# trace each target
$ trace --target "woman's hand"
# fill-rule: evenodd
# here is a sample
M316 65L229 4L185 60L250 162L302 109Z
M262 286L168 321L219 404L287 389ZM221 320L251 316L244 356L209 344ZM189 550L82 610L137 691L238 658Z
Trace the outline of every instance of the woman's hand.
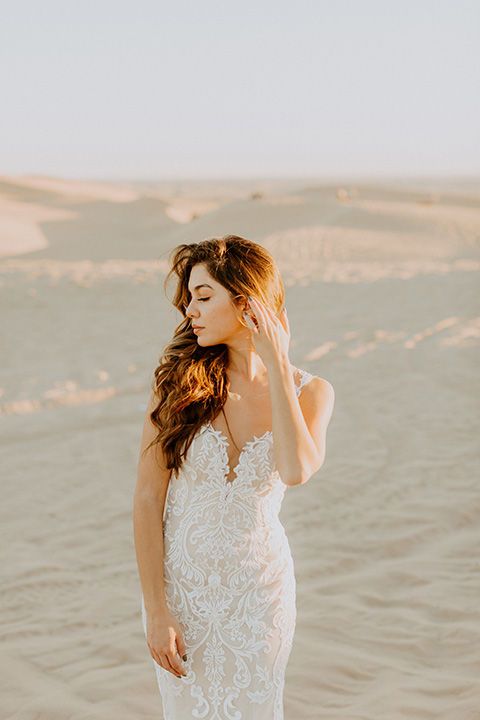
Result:
M244 319L251 332L252 341L257 352L266 365L281 362L288 362L288 356L290 340L290 329L286 309L283 309L279 319L272 310L259 300L249 297L250 313L244 312Z
M168 611L162 614L154 617L147 617L147 642L151 655L155 662L166 670L172 673L176 677L184 677L186 672L178 656L180 655L185 662L186 658L186 651L182 632L178 622Z

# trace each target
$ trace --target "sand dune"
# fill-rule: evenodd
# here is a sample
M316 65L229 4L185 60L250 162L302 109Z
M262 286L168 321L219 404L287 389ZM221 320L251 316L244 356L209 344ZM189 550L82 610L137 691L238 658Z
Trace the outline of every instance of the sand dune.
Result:
M480 497L478 491L480 300L480 183L314 185L310 182L86 183L44 178L1 178L0 189L0 289L3 305L0 407L2 478L1 531L0 718L20 720L156 720L162 717L160 699L140 620L140 588L134 558L131 510L143 416L156 359L176 322L162 291L170 250L178 243L226 233L242 234L266 245L277 258L285 278L292 335L291 362L331 381L336 391L336 407L329 427L326 463L306 486L287 491L282 514L297 568L298 622L285 690L286 720L477 720L480 706L480 562Z

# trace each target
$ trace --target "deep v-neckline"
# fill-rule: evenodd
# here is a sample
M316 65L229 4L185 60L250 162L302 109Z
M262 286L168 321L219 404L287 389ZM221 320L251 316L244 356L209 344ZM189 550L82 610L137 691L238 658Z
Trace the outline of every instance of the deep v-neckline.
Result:
M243 446L240 451L236 465L231 469L228 453L228 449L231 445L226 435L220 430L214 428L211 421L208 421L205 427L211 430L223 444L223 451L225 455L225 460L226 470L223 475L223 480L226 485L232 485L238 478L238 473L243 455L247 452L250 446L269 437L273 437L272 430L267 430L260 436L254 435L252 439L247 441ZM231 475L233 477L229 479Z
M228 449L231 444L225 434L220 430L214 428L211 421L208 421L204 427L211 430L212 432L222 444L222 448L225 456L225 462L226 470L223 475L223 481L226 486L232 485L239 477L238 473L240 469L242 459L244 455L249 449L254 444L269 437L273 440L273 430L268 430L259 437L254 434L253 439L247 441L243 446L240 451L236 465L231 469L228 454ZM298 386L294 379L295 390L298 398L304 386L311 380L313 376L305 370L297 369L301 380ZM233 479L229 479L231 475Z

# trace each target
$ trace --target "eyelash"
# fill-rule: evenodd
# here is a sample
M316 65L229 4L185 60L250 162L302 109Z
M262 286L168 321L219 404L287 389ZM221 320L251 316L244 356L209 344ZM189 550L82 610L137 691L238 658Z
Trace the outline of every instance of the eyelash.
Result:
M209 298L211 297L206 297L208 298L197 298L197 300L201 302L205 302L211 299ZM189 305L192 299L190 295L188 299L188 303Z

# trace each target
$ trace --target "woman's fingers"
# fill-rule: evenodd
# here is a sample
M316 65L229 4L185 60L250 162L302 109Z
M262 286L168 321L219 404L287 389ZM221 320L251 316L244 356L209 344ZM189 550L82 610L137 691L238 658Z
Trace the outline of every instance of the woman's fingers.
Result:
M186 649L182 634L181 633L177 633L176 640L177 649L178 653L184 662L185 660L186 662Z
M162 654L161 659L161 667L172 674L176 677L179 677L180 675L173 667L170 662L167 654Z
M155 649L149 646L149 648L151 656L156 663L160 665L162 665L161 660L159 653L156 652Z
M150 652L151 656L157 664L163 667L163 663L162 658L164 654L164 653L159 650L157 650L149 645Z
M185 677L187 673L181 663L176 654L169 651L155 653L155 657L152 653L152 656L157 664L177 677Z
M255 317L259 325L266 326L266 319L265 314L259 302L253 298L249 297L249 303L254 312Z
M259 333L258 332L258 330L254 322L251 317L245 310L243 313L243 317L247 326L250 330L250 331Z
M253 298L249 298L251 306L254 310L257 317L260 316L265 323L267 316L275 326L279 322L289 335L290 331L286 308L283 309L279 317L274 313L272 309L259 300Z
M181 631L178 625L175 624L173 628L173 632L171 636L170 645L166 653L167 660L174 673L181 677L185 676L186 672L177 652L178 643L180 640L183 647L183 651L182 655L185 654L185 647L183 644L183 639Z
M149 618L146 631L147 639L147 643L153 660L160 666L177 677L184 677L187 673L178 654L181 654L184 658L186 653L182 630L176 619L168 613L156 618Z
M169 649L157 650L154 648L149 646L151 656L157 664L177 677L183 677L186 675L186 671L179 658L176 651ZM185 656L185 649L183 645L183 656Z
M288 316L286 308L283 308L282 312L280 316L280 320L287 334L290 335L290 329Z
M264 312L274 323L278 322L278 317L272 309L259 301L257 301Z
M169 666L165 668L178 677L183 677L187 674L176 652L169 650L165 657Z

